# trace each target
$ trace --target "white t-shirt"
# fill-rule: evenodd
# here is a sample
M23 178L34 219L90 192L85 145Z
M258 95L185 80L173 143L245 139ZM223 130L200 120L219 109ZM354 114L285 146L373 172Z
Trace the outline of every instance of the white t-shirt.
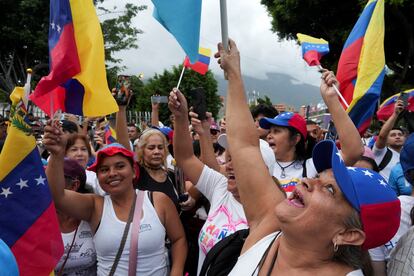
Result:
M87 177L85 185L87 189L92 190L93 190L94 193L98 195L103 196L106 194L104 190L101 187L97 178L96 173L92 171L86 170L86 177Z
M229 275L230 276L241 276L245 275L247 276L254 275L258 275L259 269L256 269L265 252L277 234L276 239L280 237L280 232L278 231L265 236L245 252L241 255L240 255L236 264L233 268ZM350 271L346 276L364 276L361 270Z
M395 235L390 241L383 245L369 250L369 253L373 261L389 261L391 251L396 245L401 236L405 234L409 229L411 227L411 223L410 212L414 205L414 197L402 195L399 198L401 206L401 216L399 229Z
M62 257L59 261L55 269L56 275L60 270L62 265L67 256L70 247L73 240L73 245L63 271L62 275L69 276L83 276L96 275L97 268L96 264L97 256L95 248L93 241L93 235L90 227L88 223L82 220L78 228L77 234L74 240L75 230L69 233L61 233L64 246L64 253Z
M198 275L200 271L205 258L210 249L218 242L227 236L239 230L248 228L248 224L242 205L235 199L231 193L227 191L227 178L221 174L205 165L196 187L209 201L211 205L207 219L200 232L198 240L199 248Z
M391 150L392 154L392 157L390 161L384 169L380 171L380 175L384 177L387 183L391 172L391 170L399 161L400 157L400 153L388 147L385 147L381 149L378 149L374 143L373 149L372 150L375 157L375 161L379 167L387 151L387 148Z
M272 175L279 180L281 186L285 191L289 195L294 190L296 185L299 183L302 178L303 172L303 161L299 160L294 163L290 162L281 162L275 163L272 169ZM306 159L306 177L309 178L315 177L318 174L313 163L312 159ZM283 173L281 166L285 168Z

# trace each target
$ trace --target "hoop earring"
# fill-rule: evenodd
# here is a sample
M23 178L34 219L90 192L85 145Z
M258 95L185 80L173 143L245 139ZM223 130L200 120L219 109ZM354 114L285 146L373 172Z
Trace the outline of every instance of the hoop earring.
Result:
M336 243L335 241L334 244L334 252L337 252L339 248L339 247Z

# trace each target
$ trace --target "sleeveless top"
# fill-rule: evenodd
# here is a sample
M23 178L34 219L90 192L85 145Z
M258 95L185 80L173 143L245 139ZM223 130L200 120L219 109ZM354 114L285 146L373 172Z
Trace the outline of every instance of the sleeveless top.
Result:
M62 275L69 276L83 276L96 275L96 252L95 247L93 241L93 235L91 229L89 225L86 221L81 221L78 227L78 230L71 250L63 271ZM69 249L74 237L76 229L69 233L61 233L64 246L64 253L62 257L59 261L55 269L55 271L57 274L60 270L63 263L66 258Z
M264 237L260 240L245 252L241 255L240 255L236 264L233 268L229 275L229 276L252 275L258 276L258 269L256 269L262 257L267 249L274 239L276 237L276 239L280 237L280 231L276 231ZM345 276L363 276L362 270L358 269L350 272Z
M175 177L173 172L167 171L167 176L165 182L159 182L152 178L149 174L144 167L140 166L140 175L137 184L136 188L140 190L153 191L161 192L167 195L173 202L180 211L179 203L178 194L177 190L175 186Z
M162 276L167 275L167 255L165 245L165 239L166 231L159 219L155 209L149 199L148 192L145 192L143 207L143 216L140 223L140 231L138 243L137 266L137 275L143 276L148 275ZM94 237L98 263L98 275L107 276L109 273L113 264L122 238L126 223L118 219L114 210L110 196L105 196L102 217L99 227ZM115 275L121 276L128 275L128 269L131 227L128 234L124 249L115 272Z

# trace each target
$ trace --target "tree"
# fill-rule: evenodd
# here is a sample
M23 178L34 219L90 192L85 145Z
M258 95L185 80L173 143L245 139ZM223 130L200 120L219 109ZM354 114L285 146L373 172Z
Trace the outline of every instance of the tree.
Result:
M137 102L136 107L141 111L151 111L151 104L150 97L155 94L168 96L173 87L176 87L182 70L182 65L174 66L171 71L164 70L162 75L156 74L153 78L149 79L142 91L138 91L136 96ZM203 87L206 92L206 96L208 111L213 113L213 118L217 116L221 104L220 99L217 93L217 82L215 79L213 74L209 70L205 75L201 75L194 71L190 70L186 70L179 88L183 92L187 99L191 102L190 89L198 87ZM160 108L160 121L167 122L170 113L166 105Z
M26 68L32 68L34 73L33 76L34 82L38 81L41 76L47 75L49 71L48 50L49 8L49 1L45 0L2 0L0 6L0 50L0 94L7 95L11 92L15 85L20 85L25 82L26 72ZM146 9L146 6L139 6L129 3L120 9L118 7L106 8L103 5L105 0L95 0L98 10L98 15L106 17L102 22L102 29L105 42L105 51L107 59L115 65L111 69L117 71L120 69L117 65L122 61L113 57L113 54L119 51L137 47L137 35L143 32L131 25L132 19L137 15L139 11Z
M322 60L326 67L335 70L345 41L357 20L367 1L358 0L340 1L318 0L311 1L289 0L280 1L266 0L261 0L261 2L267 9L272 18L272 29L280 39L296 39L296 33L300 32L317 37L321 37L329 41L331 52ZM393 73L387 75L384 81L382 98L385 98L401 90L413 87L414 83L414 31L412 17L414 13L414 2L410 0L390 0L385 2L385 51L386 63Z
M273 106L273 104L271 100L268 96L264 95L266 96L263 98L259 97L257 100L258 104L262 104L266 105Z

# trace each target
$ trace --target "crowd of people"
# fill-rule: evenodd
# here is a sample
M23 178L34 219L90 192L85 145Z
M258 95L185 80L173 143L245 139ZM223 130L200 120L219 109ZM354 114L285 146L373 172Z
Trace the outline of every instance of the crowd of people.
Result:
M183 93L174 87L169 95L170 125L159 122L159 103L152 103L152 122L144 129L127 120L125 103L120 105L114 121L104 118L88 118L81 123L70 114L62 120L49 120L40 132L42 138L38 143L56 210L65 251L54 272L59 275L185 275L414 275L414 225L414 135L399 125L400 115L405 112L402 101L397 101L392 115L372 137L361 136L339 101L333 86L339 85L333 72L323 70L320 91L336 129L337 139L326 139L325 131L316 122L292 112L278 113L273 107L262 104L249 109L245 95L240 64L240 55L235 42L230 39L228 52L219 43L216 58L228 77L228 86L225 117L216 122L208 112L202 116L190 108ZM0 144L7 136L7 119L0 118Z

